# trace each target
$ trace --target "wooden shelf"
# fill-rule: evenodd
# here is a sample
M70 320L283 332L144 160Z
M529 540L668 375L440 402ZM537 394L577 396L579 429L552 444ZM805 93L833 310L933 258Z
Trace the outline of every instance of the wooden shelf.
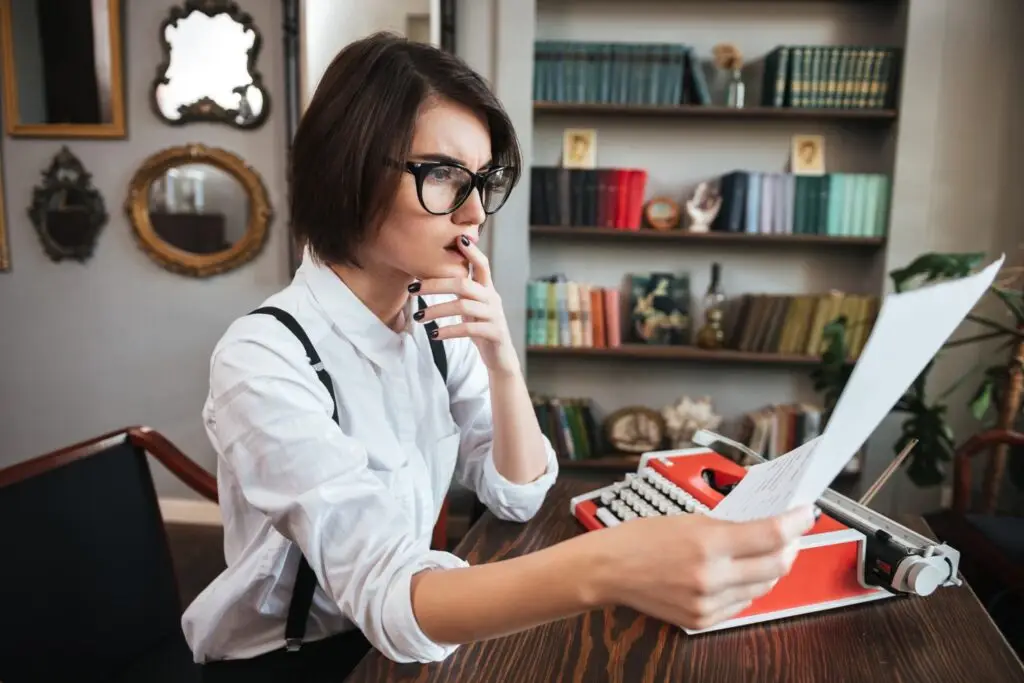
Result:
M722 232L692 233L684 230L660 231L647 228L635 231L590 227L558 226L531 226L529 234L538 238L589 241L605 241L647 243L683 242L690 243L738 243L756 245L800 245L843 248L850 247L875 249L885 245L885 237L839 237L823 235L791 234L755 234Z
M707 105L681 105L669 106L647 105L626 105L595 103L582 103L535 101L533 109L536 114L660 117L705 118L752 120L790 120L895 121L898 117L897 111L892 109L845 109L768 107L754 106L741 108Z
M594 348L590 347L528 346L527 353L532 356L561 358L647 360L695 361L728 364L742 364L784 366L814 366L820 363L820 358L813 356L739 351L735 350L707 350L692 346L680 346L633 344L624 344L617 347Z

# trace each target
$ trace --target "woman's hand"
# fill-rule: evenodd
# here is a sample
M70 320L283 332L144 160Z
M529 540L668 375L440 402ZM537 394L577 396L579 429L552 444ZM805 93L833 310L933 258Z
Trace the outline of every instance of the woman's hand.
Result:
M798 551L799 538L813 526L815 519L812 507L792 511L776 517L741 523L723 521L699 514L656 517L631 521L597 533L605 536L602 554L609 558L606 578L600 580L599 595L605 604L622 604L673 624L696 630L708 628L741 612L755 599L768 592L790 569Z
M414 319L422 323L450 316L461 316L462 323L438 327L436 338L442 340L468 336L477 347L485 364L490 372L506 374L517 373L520 368L499 296L493 285L488 260L481 250L466 237L461 237L458 241L459 247L472 265L473 277L428 279L410 286L410 290L420 294L453 294L457 296L455 300L433 305L414 313Z

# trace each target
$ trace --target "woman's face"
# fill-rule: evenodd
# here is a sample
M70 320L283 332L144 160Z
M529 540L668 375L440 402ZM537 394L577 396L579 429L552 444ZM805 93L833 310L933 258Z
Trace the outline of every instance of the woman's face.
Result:
M478 239L481 225L486 218L478 191L474 189L460 207L448 215L434 215L426 211L418 198L416 177L408 172L403 172L398 192L377 237L367 245L363 260L396 273L407 279L465 277L468 273L468 263L456 247L456 242L463 234L475 243ZM410 150L409 161L450 161L461 165L474 172L486 170L491 162L491 140L485 123L470 110L448 101L438 100L424 105L417 122ZM447 177L443 168L424 180L424 194L439 191Z

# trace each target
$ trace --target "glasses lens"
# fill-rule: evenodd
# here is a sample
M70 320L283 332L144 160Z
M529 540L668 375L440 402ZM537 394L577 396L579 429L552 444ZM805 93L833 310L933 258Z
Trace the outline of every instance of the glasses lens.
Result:
M486 214L492 214L502 207L509 195L512 185L512 172L507 169L501 169L487 176L483 191L483 206Z
M461 203L472 188L471 178L467 172L457 167L441 165L430 169L423 178L421 194L423 203L427 211L434 213L445 213L450 211Z

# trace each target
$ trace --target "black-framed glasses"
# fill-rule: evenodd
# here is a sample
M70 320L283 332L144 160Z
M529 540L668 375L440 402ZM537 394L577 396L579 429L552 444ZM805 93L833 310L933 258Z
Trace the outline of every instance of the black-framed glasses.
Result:
M497 167L478 174L461 165L450 161L406 162L406 171L415 177L418 198L423 208L432 215L447 215L457 210L468 198L474 189L478 190L485 214L490 215L498 211L505 203L512 189L514 174L510 167Z

